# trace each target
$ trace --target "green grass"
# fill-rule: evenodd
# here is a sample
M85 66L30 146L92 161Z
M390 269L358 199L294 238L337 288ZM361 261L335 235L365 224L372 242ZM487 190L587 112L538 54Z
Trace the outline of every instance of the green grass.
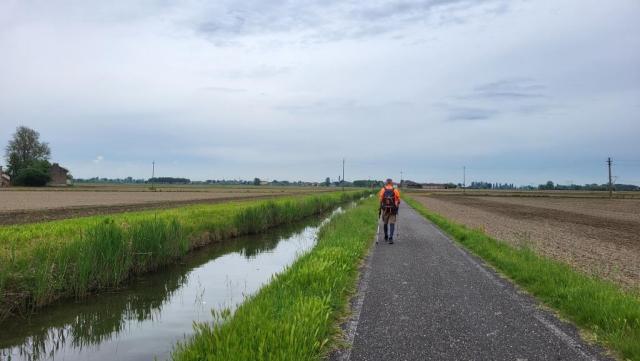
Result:
M566 264L543 257L526 248L516 248L490 237L480 230L471 229L451 221L427 209L417 201L405 196L404 200L426 218L430 220L464 246L487 262L547 305L558 311L561 315L592 334L597 341L618 353L625 359L640 360L640 296L623 290L609 282L593 278L576 271Z
M288 197L258 201L241 201L210 205L198 205L165 210L124 213L110 216L97 216L31 224L0 227L0 321L14 312L26 312L65 296L81 296L92 291L117 286L133 274L147 272L174 261L185 254L191 249L204 244L239 235L258 233L268 228L302 219L308 216L330 210L338 205L365 196L369 191L356 191L343 193L334 192L305 196Z
M247 299L232 315L227 311L217 314L217 322L213 324L195 324L196 335L188 341L177 346L172 355L173 361L204 360L267 360L290 361L318 360L327 349L329 341L336 331L335 326L353 289L360 262L373 241L376 219L375 199L368 199L362 204L336 217L320 231L318 243L310 252L302 256L291 266L253 296Z

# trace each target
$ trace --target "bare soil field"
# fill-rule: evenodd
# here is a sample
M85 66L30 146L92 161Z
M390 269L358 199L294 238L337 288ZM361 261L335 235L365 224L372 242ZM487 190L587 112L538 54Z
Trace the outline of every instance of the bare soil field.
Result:
M463 191L462 189L412 189L409 191L423 194L450 195L484 196L499 197L523 197L530 198L534 197L539 198L594 198L609 199L609 194L605 191L588 191L566 190L507 190L467 189ZM613 198L620 199L640 199L640 191L617 191L613 193Z
M457 222L473 228L480 228L492 236L518 246L527 246L546 256L568 263L586 273L610 280L626 288L640 289L640 199L539 198L470 196L448 195L421 195L413 193L415 197L429 209Z
M210 203L241 199L251 199L296 194L310 193L316 190L311 188L248 188L248 189L225 187L208 188L192 191L188 189L150 191L139 188L121 188L105 187L93 189L64 189L20 190L14 189L0 191L0 225L27 223L83 216L141 210L166 208L189 204Z

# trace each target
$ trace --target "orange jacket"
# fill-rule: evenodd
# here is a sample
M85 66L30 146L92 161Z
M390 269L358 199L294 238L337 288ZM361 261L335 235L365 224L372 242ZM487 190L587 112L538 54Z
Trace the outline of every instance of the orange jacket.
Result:
M394 200L397 208L398 205L399 207L400 201L400 193L398 189L393 188L393 186L391 185L386 185L379 191L378 195L379 201L382 202L384 193L386 189L393 189L394 191Z

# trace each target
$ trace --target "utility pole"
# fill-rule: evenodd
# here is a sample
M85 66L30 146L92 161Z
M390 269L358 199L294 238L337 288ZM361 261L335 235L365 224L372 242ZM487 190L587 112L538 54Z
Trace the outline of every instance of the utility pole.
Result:
M343 158L342 163L342 191L344 191L345 174L345 158Z
M463 166L463 194L466 194L466 166Z
M155 190L154 184L155 172L155 161L152 161L152 171L151 188Z
M400 174L401 174L400 181L400 185L399 187L401 188L403 184L403 172L401 169Z
M612 161L611 157L608 157L607 161L608 167L608 182L609 198L612 198L613 190L612 174L611 169L612 165Z

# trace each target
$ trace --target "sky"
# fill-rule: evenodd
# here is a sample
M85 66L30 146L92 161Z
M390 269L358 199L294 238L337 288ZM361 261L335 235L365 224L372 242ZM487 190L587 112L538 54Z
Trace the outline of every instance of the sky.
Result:
M525 185L549 181L578 184L607 182L606 158L612 156L614 177L617 183L640 184L640 7L638 0L535 0L422 0L178 1L162 0L120 1L72 1L0 0L0 145L5 146L19 125L35 128L52 149L52 160L70 169L74 177L151 177L152 161L156 161L156 176L188 177L192 180L250 178L319 181L341 175L342 159L346 159L346 180L400 178L423 182L462 182L464 166L468 181L504 182Z

